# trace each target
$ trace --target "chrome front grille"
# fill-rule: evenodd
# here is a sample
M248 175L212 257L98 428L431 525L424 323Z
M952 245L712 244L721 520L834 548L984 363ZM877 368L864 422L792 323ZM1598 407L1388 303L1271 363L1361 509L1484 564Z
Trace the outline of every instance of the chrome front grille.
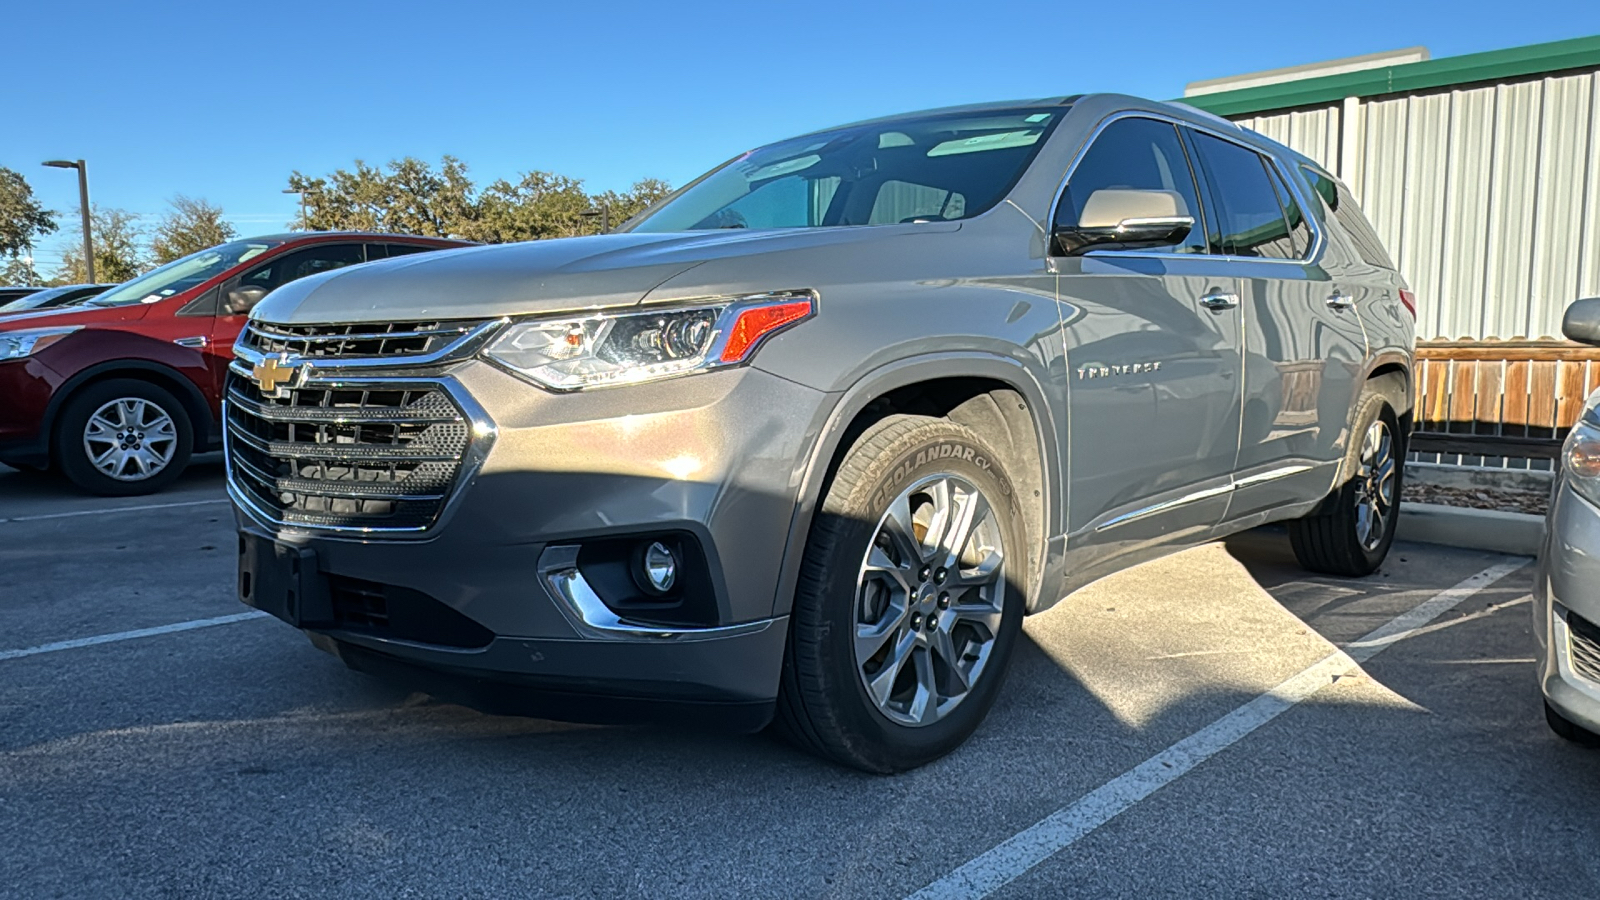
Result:
M437 520L459 478L473 442L471 421L441 382L427 380L336 383L309 382L268 395L236 369L229 373L226 418L230 478L237 496L274 524L315 529L421 531Z
M482 320L445 321L436 320L422 322L289 325L250 321L241 336L239 345L262 355L286 354L299 358L318 360L345 359L377 359L427 356L450 347L484 324Z
M1570 639L1570 655L1573 669L1577 674L1600 684L1600 627L1575 613L1569 611L1566 618Z

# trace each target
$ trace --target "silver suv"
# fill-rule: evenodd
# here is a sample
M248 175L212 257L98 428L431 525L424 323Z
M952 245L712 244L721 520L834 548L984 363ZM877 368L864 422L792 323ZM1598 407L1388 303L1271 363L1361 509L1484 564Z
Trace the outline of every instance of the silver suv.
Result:
M1045 610L1073 589L1121 567L1263 523L1286 520L1298 558L1315 571L1361 576L1382 562L1394 534L1411 397L1414 303L1346 188L1316 163L1243 128L1179 105L1098 95L959 108L880 119L791 139L738 156L608 235L448 251L351 268L290 283L260 303L236 348L226 412L230 492L238 507L242 599L291 623L349 664L485 710L588 720L703 717L752 731L772 723L803 746L845 764L881 773L915 767L954 749L979 725L999 690L1025 614Z

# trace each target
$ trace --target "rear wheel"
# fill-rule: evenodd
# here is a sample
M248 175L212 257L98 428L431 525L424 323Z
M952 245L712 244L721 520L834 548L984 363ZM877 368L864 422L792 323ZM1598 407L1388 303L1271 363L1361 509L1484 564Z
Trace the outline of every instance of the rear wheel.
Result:
M1551 730L1561 738L1587 748L1600 748L1600 736L1574 723L1557 712L1547 701L1545 705L1545 713L1547 722Z
M91 385L69 400L63 410L55 436L55 457L62 472L79 487L101 495L136 495L158 491L179 476L192 454L193 438L189 418L181 403L170 392L152 383L131 379L116 379Z
M1375 571L1387 556L1398 523L1404 468L1404 442L1395 413L1383 396L1368 392L1358 404L1349 456L1344 467L1347 476L1321 510L1288 524L1291 544L1301 566L1313 571L1344 576L1365 576Z
M954 750L981 724L1001 686L1025 608L1018 584L1026 554L1017 501L999 458L972 430L941 419L894 415L869 429L849 450L827 492L808 541L791 620L777 719L778 729L803 748L849 766L882 774L914 768Z

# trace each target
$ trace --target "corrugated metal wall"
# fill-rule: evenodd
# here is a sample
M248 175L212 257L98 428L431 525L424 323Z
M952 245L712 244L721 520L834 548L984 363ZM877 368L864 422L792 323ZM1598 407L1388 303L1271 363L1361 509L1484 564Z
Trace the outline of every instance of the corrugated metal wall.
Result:
M1586 72L1491 85L1361 100L1352 119L1352 160L1341 160L1345 108L1343 104L1234 119L1319 161L1349 183L1419 297L1419 337L1498 338L1557 336L1564 306L1576 298L1600 294L1600 72Z

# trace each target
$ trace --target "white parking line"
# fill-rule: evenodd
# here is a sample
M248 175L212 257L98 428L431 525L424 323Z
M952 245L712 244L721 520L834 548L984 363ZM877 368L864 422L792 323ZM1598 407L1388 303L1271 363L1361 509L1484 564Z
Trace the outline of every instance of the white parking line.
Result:
M1359 669L1360 664L1407 637L1473 595L1526 565L1531 560L1521 559L1495 565L1438 594L1308 668L1120 776L1010 838L911 895L911 900L944 900L986 897L1078 840L1341 677Z
M10 650L0 650L0 661L71 649L197 629L249 620L266 616L263 612L252 610L244 612L206 619L200 619L141 629L106 634L39 645L34 647Z
M213 499L117 507L56 513L20 516L0 519L0 524L86 516L102 515L115 513L187 507L228 502L227 498L217 498Z

